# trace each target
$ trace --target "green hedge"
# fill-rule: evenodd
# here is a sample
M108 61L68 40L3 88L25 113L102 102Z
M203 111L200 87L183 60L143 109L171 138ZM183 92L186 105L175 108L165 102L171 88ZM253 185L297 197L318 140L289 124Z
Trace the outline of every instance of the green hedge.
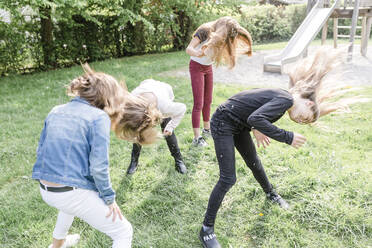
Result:
M261 6L250 6L243 9L242 8L240 21L242 26L243 26L250 32L255 43L262 43L267 42L288 40L292 36L306 16L306 5L292 5L284 7L276 7L272 5L263 5Z
M30 5L30 1L22 0L4 0L0 5L0 9L4 9L12 13L12 23L7 23L0 21L0 75L6 75L10 72L25 72L36 70L63 67L86 61L90 62L110 58L141 54L185 49L195 28L202 23L215 19L220 16L231 15L237 18L240 22L251 33L255 43L269 42L289 39L295 31L304 18L306 9L305 5L277 7L271 5L251 6L240 8L236 1L226 0L219 4L212 0L195 1L191 0L156 1L136 0L119 0L105 1L91 0L87 1L39 0ZM41 18L49 18L40 14L49 12L53 27L52 38L46 50L42 40L41 27ZM27 6L32 14L27 19L19 13L19 6Z

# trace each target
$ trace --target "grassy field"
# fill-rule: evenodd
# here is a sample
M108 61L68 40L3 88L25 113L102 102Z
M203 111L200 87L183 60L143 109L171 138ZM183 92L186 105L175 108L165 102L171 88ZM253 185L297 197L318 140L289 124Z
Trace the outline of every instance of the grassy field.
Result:
M365 103L353 105L351 114L326 116L316 127L295 125L286 116L277 123L281 128L302 133L308 138L308 142L302 149L296 150L287 145L273 141L270 148L257 150L269 177L279 193L291 203L291 210L284 211L266 201L264 194L239 155L237 155L237 183L226 196L218 215L216 226L216 232L223 247L315 247L372 247L372 182L371 177L372 159L371 104ZM114 188L117 192L117 201L127 219L134 225L133 247L171 248L176 247L202 247L197 237L206 208L209 195L218 178L218 168L211 139L210 146L202 150L189 147L192 139L191 121L192 97L189 79L172 77L169 73L161 73L187 66L188 58L184 52L175 52L126 58L93 63L92 67L126 81L129 89L133 89L142 79L151 77L170 83L174 88L176 100L187 104L188 112L176 132L184 158L189 170L188 175L180 175L174 170L173 159L170 155L164 140L143 149L138 170L132 177L126 177L125 172L130 160L131 145L112 136L110 149L111 175ZM11 76L0 80L0 248L41 248L50 244L57 211L44 203L40 197L38 183L30 179L37 145L44 119L52 107L69 101L63 86L82 73L81 67L76 67L23 76ZM76 219L70 233L81 233L82 239L77 247L98 248L111 246L109 238ZM228 97L242 90L245 86L215 84L213 110ZM372 87L362 89L365 96L372 97Z

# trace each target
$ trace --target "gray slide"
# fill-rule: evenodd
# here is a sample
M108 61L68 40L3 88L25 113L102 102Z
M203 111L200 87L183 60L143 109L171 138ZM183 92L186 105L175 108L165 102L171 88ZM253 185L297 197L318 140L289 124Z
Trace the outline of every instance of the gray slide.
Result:
M324 8L323 0L319 0L307 16L288 43L286 47L282 50L280 54L264 57L264 71L269 72L276 72L283 73L283 65L294 62L302 57L308 46L311 42L317 35L333 12L335 8L339 4L340 0L336 0L332 6L328 8Z

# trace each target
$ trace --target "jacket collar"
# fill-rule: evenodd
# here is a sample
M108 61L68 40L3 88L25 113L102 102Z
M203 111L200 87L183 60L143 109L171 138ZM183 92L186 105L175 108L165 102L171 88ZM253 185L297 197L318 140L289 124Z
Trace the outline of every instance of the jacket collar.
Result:
M77 96L75 97L70 101L73 102L75 101L89 105L91 105L88 101L83 98L79 97L81 96Z

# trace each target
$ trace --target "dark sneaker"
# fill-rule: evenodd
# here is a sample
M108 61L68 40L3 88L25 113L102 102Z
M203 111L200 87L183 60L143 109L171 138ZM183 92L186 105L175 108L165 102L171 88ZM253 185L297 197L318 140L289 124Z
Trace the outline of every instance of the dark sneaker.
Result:
M182 174L186 174L187 173L187 169L182 159L175 159L175 167L178 172Z
M221 248L221 246L217 240L216 236L214 232L214 228L212 227L207 227L205 231L204 231L203 227L202 227L199 234L199 238L204 248Z
M200 137L196 139L196 138L193 139L192 144L193 146L200 147L204 147L208 145L204 138L201 135Z
M203 129L202 132L202 136L206 139L211 137L211 133L210 129Z
M281 196L274 191L272 191L266 194L268 199L274 203L277 203L280 207L284 209L288 209L289 208L289 204L283 199L282 198Z

